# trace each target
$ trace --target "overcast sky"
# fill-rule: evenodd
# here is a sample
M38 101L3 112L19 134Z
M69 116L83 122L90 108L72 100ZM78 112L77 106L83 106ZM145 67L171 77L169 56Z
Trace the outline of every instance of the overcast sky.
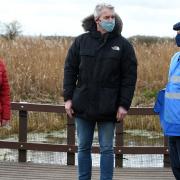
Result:
M110 3L114 6L117 13L119 14L123 21L123 30L122 34L126 37L129 37L135 35L149 35L174 37L175 33L172 29L173 24L180 22L180 0L113 0L109 1L87 0L0 0L0 22L7 23L16 20L21 23L23 32L23 34L28 35L57 35L76 36L84 32L81 26L81 22L83 18L93 13L95 5L101 2Z

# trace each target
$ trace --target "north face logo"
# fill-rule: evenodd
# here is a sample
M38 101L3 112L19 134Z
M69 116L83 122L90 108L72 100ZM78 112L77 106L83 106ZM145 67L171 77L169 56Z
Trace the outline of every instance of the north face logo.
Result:
M112 49L118 51L120 50L120 47L118 46L113 46Z

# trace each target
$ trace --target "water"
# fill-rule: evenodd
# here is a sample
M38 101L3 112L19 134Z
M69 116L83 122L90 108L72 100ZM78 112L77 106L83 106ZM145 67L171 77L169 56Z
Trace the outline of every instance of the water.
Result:
M139 130L128 130L124 132L124 145L127 146L163 146L163 138L162 134L151 131ZM163 155L132 155L127 154L123 155L123 167L163 167ZM27 162L40 163L46 163L53 164L66 165L67 160L66 155L66 153L60 152L46 152L32 151L28 150L27 153ZM67 135L65 130L61 130L63 131L55 131L47 133L28 133L28 142L43 143L61 144L65 144L67 143L66 138ZM17 162L18 160L18 151L16 150L4 149L0 149L0 161L12 161ZM100 158L99 154L93 154L92 157L93 162L93 166L99 166L99 162ZM17 135L11 135L11 136L3 140L6 141L17 141ZM95 132L93 145L98 145L98 136L97 132ZM75 163L77 166L77 155L76 153L75 159Z
M158 133L153 131L139 130L126 130L124 134L124 145L127 146L133 147L134 146L155 146L153 147L159 146L163 146L163 144L164 138L162 133ZM161 154L140 155L134 155L126 154L124 155L123 156L124 160L123 161L123 166L126 167L163 167L163 155Z

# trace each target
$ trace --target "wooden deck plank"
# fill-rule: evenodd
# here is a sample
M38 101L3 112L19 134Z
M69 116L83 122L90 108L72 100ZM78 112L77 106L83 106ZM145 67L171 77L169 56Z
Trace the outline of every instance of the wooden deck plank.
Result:
M0 180L76 180L77 178L77 167L75 166L63 166L47 164L42 164L20 163L13 163L1 162L0 165ZM112 180L176 180L173 176L170 168L117 168L119 169L115 169L114 175L114 179ZM99 180L99 168L97 167L93 167L92 180Z

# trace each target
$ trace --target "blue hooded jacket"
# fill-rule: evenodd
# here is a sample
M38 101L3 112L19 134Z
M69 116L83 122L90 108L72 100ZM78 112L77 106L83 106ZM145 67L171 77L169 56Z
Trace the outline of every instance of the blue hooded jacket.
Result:
M160 123L162 128L165 135L166 136L180 136L180 124L173 124L166 121L164 117L164 107L165 93L165 89L161 89L163 90L160 90L157 96L157 97L154 107L154 112L158 114L160 118Z
M157 96L156 103L155 101L154 111L158 114L159 114L161 126L163 130L165 135L170 136L180 136L180 88L180 61L179 56L180 58L180 52L177 52L172 58L169 71L169 81L167 84L165 89L160 90Z

